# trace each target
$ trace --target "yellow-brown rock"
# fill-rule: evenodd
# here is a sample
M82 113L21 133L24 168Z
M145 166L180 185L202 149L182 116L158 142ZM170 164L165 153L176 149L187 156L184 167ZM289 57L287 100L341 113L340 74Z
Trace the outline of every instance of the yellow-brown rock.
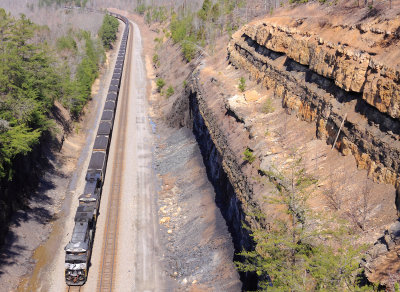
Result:
M294 29L267 22L255 22L257 23L247 25L233 36L237 40L243 33L259 45L272 51L282 53L302 65L307 65L310 69L324 77L334 80L335 84L346 91L361 93L365 100L382 112L388 113L392 118L400 118L400 89L398 79L400 75L399 71L387 65L382 65L372 56L348 45L336 44L331 42L327 42L317 35L310 33L303 33Z
M234 34L228 48L230 61L236 66L246 70L265 87L274 91L274 96L282 98L282 105L290 109L300 118L309 122L316 122L316 133L319 138L326 139L328 143L333 143L344 116L351 115L345 123L335 147L345 155L353 155L359 168L368 170L369 175L377 181L396 185L400 168L400 74L397 68L400 61L389 63L380 55L367 53L360 41L351 43L344 40L340 41L326 34L322 36L315 32L288 25L289 21L285 24L268 20L250 23ZM356 40L360 34L372 33L382 39L385 34L381 34L382 28L374 28L375 23L356 28L344 25L335 27L335 33L345 30Z

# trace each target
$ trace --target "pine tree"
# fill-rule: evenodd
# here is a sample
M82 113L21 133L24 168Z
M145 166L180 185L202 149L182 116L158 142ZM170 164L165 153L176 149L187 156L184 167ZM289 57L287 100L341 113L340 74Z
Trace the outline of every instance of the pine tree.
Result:
M242 251L239 255L243 257L245 261L235 263L241 272L256 272L259 277L259 290L278 291L342 291L358 289L356 275L360 272L359 263L361 250L366 247L353 247L346 239L346 229L338 223L332 224L324 223L324 219L314 213L309 207L307 201L313 193L317 181L306 174L302 164L302 158L295 153L287 161L292 161L284 170L263 171L269 181L275 186L276 192L267 196L267 203L274 207L268 215L263 217L267 222L267 228L258 228L251 230L256 246L254 251ZM334 229L331 225L337 225ZM371 288L367 287L365 291Z

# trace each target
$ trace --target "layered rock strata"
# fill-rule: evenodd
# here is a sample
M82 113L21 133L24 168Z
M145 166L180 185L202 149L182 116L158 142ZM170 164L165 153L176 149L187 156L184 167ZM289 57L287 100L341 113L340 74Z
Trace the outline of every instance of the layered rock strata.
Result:
M256 22L247 25L234 34L228 48L229 60L236 66L248 70L252 77L274 92L274 96L282 99L283 106L288 108L303 120L316 123L316 135L332 145L344 118L345 121L335 146L345 155L353 154L360 169L366 169L376 181L395 185L399 185L400 140L400 73L397 69L381 62L382 56L377 56L352 47L348 44L329 42L312 33L268 22ZM396 32L387 31L386 35L395 35Z

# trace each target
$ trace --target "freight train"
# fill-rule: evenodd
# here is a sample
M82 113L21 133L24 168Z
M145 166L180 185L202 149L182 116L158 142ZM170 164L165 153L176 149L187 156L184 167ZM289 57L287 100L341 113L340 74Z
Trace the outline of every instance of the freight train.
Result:
M129 32L129 23L126 17L117 14L109 13L124 22L125 26L117 59L112 78L95 140L88 168L86 174L84 192L79 198L79 203L74 220L74 226L71 239L65 248L65 280L67 285L72 286L80 286L86 283L94 238L97 218L99 211L100 202L105 175L111 140L122 75Z

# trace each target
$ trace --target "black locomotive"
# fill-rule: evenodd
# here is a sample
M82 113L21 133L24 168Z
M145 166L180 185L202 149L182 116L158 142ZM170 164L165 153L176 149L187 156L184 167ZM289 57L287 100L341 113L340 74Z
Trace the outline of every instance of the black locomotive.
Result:
M85 178L86 182L84 192L79 198L79 205L74 219L75 223L70 242L65 246L65 276L66 284L72 286L79 286L84 284L87 280L88 270L96 226L97 217L99 210L100 202L105 175L107 162L113 129L115 115L122 75L129 31L129 23L126 17L116 14L111 13L109 14L119 19L125 23L125 27L121 44L105 104L95 140L90 161Z

